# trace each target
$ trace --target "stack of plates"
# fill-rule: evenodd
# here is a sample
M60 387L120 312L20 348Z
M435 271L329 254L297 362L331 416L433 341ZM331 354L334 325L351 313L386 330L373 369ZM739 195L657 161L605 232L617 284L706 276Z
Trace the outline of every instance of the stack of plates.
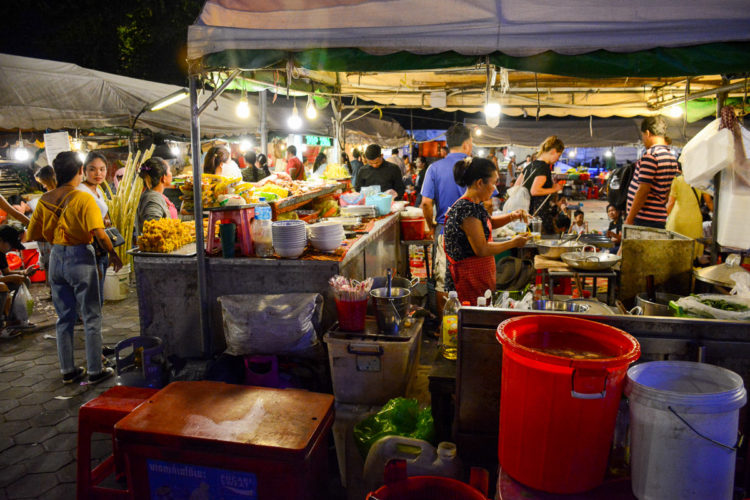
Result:
M272 229L273 246L275 251L279 256L287 258L296 258L304 252L307 243L306 222L299 220L290 220L288 221L281 221L273 222Z
M351 205L349 206L345 206L340 208L340 212L342 216L372 217L376 217L377 215L376 209L374 206L366 205Z
M343 227L340 222L332 221L327 221L314 224L309 226L310 240L312 244L318 251L329 252L336 250L341 244L345 236Z

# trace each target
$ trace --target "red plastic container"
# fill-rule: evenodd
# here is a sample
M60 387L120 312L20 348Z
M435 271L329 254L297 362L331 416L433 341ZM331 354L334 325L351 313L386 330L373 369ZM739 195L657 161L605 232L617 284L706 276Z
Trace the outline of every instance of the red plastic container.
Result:
M364 330L367 307L367 299L356 301L346 301L335 299L339 321L339 328L344 331L358 332Z
M386 485L368 494L367 500L487 500L488 482L488 472L484 469L472 467L470 477L470 485L451 478L432 476L421 476L407 477L406 461L402 459L394 459L387 463L384 474Z
M580 493L594 488L603 482L616 419L628 365L640 357L640 347L636 339L623 331L607 325L582 319L552 315L528 315L509 319L498 326L496 337L503 347L498 455L501 466L511 477L528 486L547 492L563 494ZM570 357L571 352L601 356L597 359L583 359Z
M417 218L415 219L400 219L401 229L401 239L407 241L414 241L423 240L425 237L425 218Z

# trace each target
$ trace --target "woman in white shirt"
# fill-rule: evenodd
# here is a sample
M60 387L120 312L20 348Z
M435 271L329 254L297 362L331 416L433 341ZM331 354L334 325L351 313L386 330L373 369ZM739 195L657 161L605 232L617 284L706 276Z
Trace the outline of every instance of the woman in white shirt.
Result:
M92 194L100 211L106 228L112 225L108 213L108 207L102 190L99 186L106 182L107 170L107 161L105 156L97 152L93 151L89 152L83 164L84 179L76 189ZM108 253L95 245L96 255L96 261L99 278L99 289L100 303L103 303L103 288L106 271L109 266L109 258Z
M209 149L204 159L204 173L217 175L227 178L242 178L242 174L240 168L231 158L227 149L215 146Z

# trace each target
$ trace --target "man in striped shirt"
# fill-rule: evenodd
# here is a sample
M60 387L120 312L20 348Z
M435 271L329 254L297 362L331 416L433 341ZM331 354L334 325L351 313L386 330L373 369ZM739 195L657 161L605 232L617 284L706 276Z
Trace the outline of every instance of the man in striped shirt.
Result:
M641 125L642 140L647 149L643 156L636 166L628 191L627 214L625 224L658 228L664 229L667 217L666 206L673 178L679 173L677 160L668 145L666 137L667 124L663 116L652 116L644 119Z

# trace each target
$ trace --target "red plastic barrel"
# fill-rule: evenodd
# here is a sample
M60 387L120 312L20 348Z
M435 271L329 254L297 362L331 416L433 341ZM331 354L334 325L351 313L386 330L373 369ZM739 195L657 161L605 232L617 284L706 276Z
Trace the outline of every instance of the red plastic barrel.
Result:
M498 456L502 468L513 478L530 487L553 493L567 494L588 491L603 482L617 414L628 365L640 356L640 347L636 339L619 329L589 320L553 315L529 315L509 319L499 325L496 337L503 347Z
M412 241L423 240L425 236L425 230L424 226L425 222L425 218L418 218L414 219L400 219L401 231L401 239L407 241Z
M366 500L487 500L488 480L488 472L484 469L472 467L470 474L470 485L451 478L432 476L419 476L407 477L406 462L402 459L392 459L386 465L384 473L386 484L375 491L368 494Z

